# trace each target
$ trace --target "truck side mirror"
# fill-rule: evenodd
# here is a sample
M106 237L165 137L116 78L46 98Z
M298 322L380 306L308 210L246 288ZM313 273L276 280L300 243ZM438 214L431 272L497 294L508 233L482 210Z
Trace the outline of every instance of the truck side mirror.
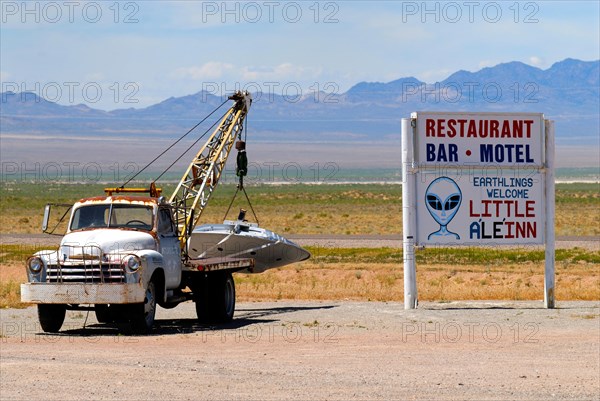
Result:
M54 232L64 220L67 216L73 206L72 204L54 203L49 203L45 206L43 219L42 224L42 232L49 234L54 234ZM51 208L55 206L59 207L59 213L62 207L68 208L60 218L54 227L49 230L50 218L51 212ZM64 234L55 234L58 235L65 235Z
M50 215L51 208L51 204L48 204L45 206L43 219L42 226L42 232L46 232L48 228L49 219Z

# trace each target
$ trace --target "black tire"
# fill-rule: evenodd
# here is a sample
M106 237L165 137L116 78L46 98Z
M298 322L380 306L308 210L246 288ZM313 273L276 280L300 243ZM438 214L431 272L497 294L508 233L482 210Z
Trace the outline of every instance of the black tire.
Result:
M235 310L235 285L231 273L214 273L203 280L196 288L196 293L195 300L197 316L200 322L226 323L232 321Z
M66 306L61 304L38 304L38 317L41 327L44 332L53 333L57 333L61 328L65 318L66 312Z
M151 331L154 324L157 301L156 296L156 285L152 279L148 284L144 303L136 304L132 305L132 314L131 323L134 333L139 334L147 334Z
M195 281L193 287L193 293L195 306L197 317L200 323L209 323L211 319L210 314L209 290L210 286L208 277L198 277Z
M214 309L213 310L215 314L215 320L219 322L228 322L232 321L235 311L235 303L236 293L234 280L231 273L227 273L224 278L221 279L215 287L215 292L212 297L215 301Z
M96 304L94 309L96 317L99 323L104 323L102 324L111 323L115 322L114 310L114 306L105 304Z

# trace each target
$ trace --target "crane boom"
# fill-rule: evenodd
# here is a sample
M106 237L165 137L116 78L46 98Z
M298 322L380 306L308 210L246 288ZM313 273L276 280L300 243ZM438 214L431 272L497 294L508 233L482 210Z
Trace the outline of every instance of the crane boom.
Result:
M178 227L179 237L181 249L184 250L192 230L197 223L211 196L218 183L235 140L241 133L243 129L243 123L250 107L252 100L250 93L238 91L228 98L235 101L234 105L229 109L209 138L196 155L190 164L169 200L172 206L175 221Z

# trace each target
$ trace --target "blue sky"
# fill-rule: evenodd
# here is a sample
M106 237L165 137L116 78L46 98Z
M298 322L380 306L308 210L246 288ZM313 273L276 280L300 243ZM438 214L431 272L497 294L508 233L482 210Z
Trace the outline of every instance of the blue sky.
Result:
M341 93L360 81L390 81L401 77L414 76L426 82L435 82L460 69L472 71L504 62L518 60L544 69L568 57L587 60L600 59L600 10L598 1L568 2L551 1L517 2L459 1L455 2L371 1L274 1L245 2L199 1L163 2L151 1L39 2L3 1L0 34L0 75L3 91L18 89L33 90L61 104L85 103L92 107L106 109L147 106L173 96L183 96L205 89L214 93L242 87L279 94L301 91L307 93L316 89Z

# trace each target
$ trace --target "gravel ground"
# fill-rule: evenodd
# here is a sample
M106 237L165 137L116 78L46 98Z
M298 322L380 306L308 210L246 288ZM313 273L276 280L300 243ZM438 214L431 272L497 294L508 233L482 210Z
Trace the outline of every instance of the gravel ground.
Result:
M93 312L70 311L60 335L42 335L37 322L35 308L1 310L0 400L78 400L82 399L151 400L299 400L304 399L357 400L600 400L600 302L558 302L556 310L543 309L542 302L474 302L422 303L417 310L404 310L401 303L349 302L287 302L239 303L234 321L225 327L200 326L195 319L194 305L188 302L170 310L158 309L156 333L146 336L128 336L126 328L97 324Z
M37 323L36 308L0 310L0 400L78 400L82 399L141 400L301 400L308 399L331 400L600 400L600 302L558 302L555 310L544 309L542 302L472 302L422 303L417 310L405 311L401 303L287 301L238 304L235 321L225 326L204 326L197 323L193 303L185 303L172 310L158 309L155 333L147 336L129 336L127 326L98 325L93 312L70 311L60 335L44 335ZM302 245L341 247L401 247L401 236L307 236L289 237ZM28 243L45 247L57 245L61 238L41 235L1 234L0 244ZM557 248L582 247L591 250L600 250L599 237L572 238L564 237L557 240Z

